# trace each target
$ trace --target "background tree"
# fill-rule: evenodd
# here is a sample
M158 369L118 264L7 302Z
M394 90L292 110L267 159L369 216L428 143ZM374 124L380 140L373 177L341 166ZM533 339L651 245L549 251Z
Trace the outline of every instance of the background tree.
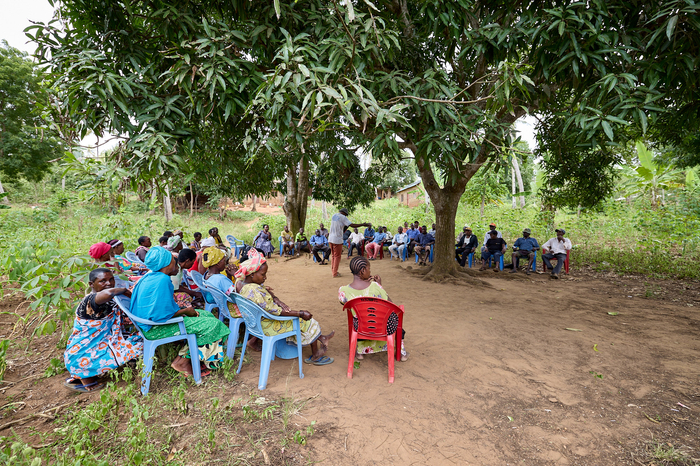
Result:
M47 172L50 160L57 158L63 153L63 146L45 122L43 111L48 102L48 94L43 83L44 76L34 63L26 54L8 45L5 40L0 45L0 173L9 178L22 177L31 181L40 181ZM4 192L0 182L0 193Z

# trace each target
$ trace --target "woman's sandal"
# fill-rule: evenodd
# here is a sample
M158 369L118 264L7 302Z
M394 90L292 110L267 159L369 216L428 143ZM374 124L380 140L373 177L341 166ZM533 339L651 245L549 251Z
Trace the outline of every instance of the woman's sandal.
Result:
M334 362L334 359L327 356L323 356L320 359L316 360L312 360L311 363L318 366L330 364Z
M85 385L81 383L79 379L71 381L69 378L64 384L65 387L73 391L81 393L89 393L94 391L98 391L105 387L104 383L98 381ZM88 388L92 386L94 388Z

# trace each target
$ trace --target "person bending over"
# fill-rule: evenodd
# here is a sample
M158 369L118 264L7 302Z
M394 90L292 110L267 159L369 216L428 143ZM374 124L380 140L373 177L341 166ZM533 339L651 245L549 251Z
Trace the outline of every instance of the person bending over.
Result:
M377 275L372 277L369 260L361 256L356 256L350 262L350 269L353 276L353 281L348 285L339 288L338 297L341 304L344 305L352 299L359 297L371 297L383 299L391 302L391 300L386 292L381 285L381 278ZM358 340L355 359L359 360L363 359L363 354L369 354L387 351L387 342L379 340ZM404 346L403 338L405 335L405 331L402 332L401 355L401 361L406 361L408 356ZM355 328L357 327L357 318L353 317ZM355 316L355 310L351 311Z
M325 356L329 341L334 335L334 331L327 335L322 335L320 326L309 311L302 310L296 311L292 310L271 292L272 290L264 286L268 269L265 258L254 249L249 251L249 259L241 264L235 275L237 279L236 286L237 293L253 302L271 315L300 317L301 341L302 346L310 345L313 354L303 361L308 364L321 365L331 364L335 359ZM292 320L278 321L262 318L261 323L262 330L265 335L272 336L293 331L293 324ZM289 343L296 344L296 335L286 338Z

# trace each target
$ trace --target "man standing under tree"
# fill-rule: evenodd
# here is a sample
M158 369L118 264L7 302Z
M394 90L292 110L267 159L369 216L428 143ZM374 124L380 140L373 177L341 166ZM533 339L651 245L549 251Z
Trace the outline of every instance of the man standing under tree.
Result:
M348 217L348 210L345 208L341 208L338 213L334 214L331 219L331 226L328 240L331 251L331 270L333 278L341 276L339 275L338 270L342 253L343 239L343 233L348 227L353 228L368 226L371 224L367 223L358 224L352 223Z

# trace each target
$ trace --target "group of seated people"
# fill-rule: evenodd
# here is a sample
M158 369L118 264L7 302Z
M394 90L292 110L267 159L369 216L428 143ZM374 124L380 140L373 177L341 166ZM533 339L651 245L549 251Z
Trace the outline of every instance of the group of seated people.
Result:
M121 311L112 298L117 295L130 296L130 311L134 316L163 324L173 317L182 316L187 333L196 334L201 375L206 376L213 370L220 368L225 354L224 345L230 333L229 328L213 314L204 310L205 302L215 303L210 294L187 281L185 270L196 271L202 274L206 284L227 294L236 293L248 299L272 315L300 317L302 345L311 347L311 355L303 361L308 364L329 365L335 360L326 355L328 344L334 333L322 334L320 325L308 310L293 310L274 294L272 288L264 286L267 276L266 253L250 247L238 260L221 241L217 228L209 230L209 237L202 241L201 234L196 234L194 241L186 245L181 231L165 231L159 246L152 246L149 236L140 236L135 254L142 263L132 262L123 257L124 245L119 239L93 244L89 252L97 266L89 275L89 290L76 308L73 328L63 359L71 376L64 385L73 391L86 392L102 389L105 384L102 378L111 370L130 363L143 355L143 337L151 341L179 334L178 324L152 325L135 324ZM339 300L342 305L356 296L372 296L389 299L381 284L381 278L370 274L369 260L356 256L350 264L353 281L339 290ZM188 377L193 376L189 346L185 344L171 363L172 368ZM262 330L268 336L292 331L292 322L262 319ZM358 342L356 358L361 360L363 355L387 350L386 342L366 340ZM228 303L230 315L234 318L242 317L236 304ZM251 349L260 351L260 342L254 337L247 342ZM408 357L402 343L402 361ZM296 345L296 337L290 337L288 342ZM319 228L316 236L325 237ZM260 231L269 234L269 227Z
M542 247L542 258L546 267L550 269L552 278L558 279L562 267L567 257L567 253L572 247L571 241L563 236L567 233L562 227L555 230L557 236L547 241ZM496 230L496 223L491 223L485 235L481 250L482 267L478 270L487 270L492 258L495 266L495 273L500 271L499 265L501 258L505 255L507 245L500 232ZM511 255L512 267L511 273L517 273L519 260L528 259L526 274L530 275L532 269L536 251L540 249L538 241L531 236L531 229L525 228L522 233L522 237L515 240L512 247L513 251ZM479 245L476 237L469 226L465 225L458 238L455 251L455 257L462 267L466 266L469 255L475 253ZM556 265L552 266L551 260L557 259Z

